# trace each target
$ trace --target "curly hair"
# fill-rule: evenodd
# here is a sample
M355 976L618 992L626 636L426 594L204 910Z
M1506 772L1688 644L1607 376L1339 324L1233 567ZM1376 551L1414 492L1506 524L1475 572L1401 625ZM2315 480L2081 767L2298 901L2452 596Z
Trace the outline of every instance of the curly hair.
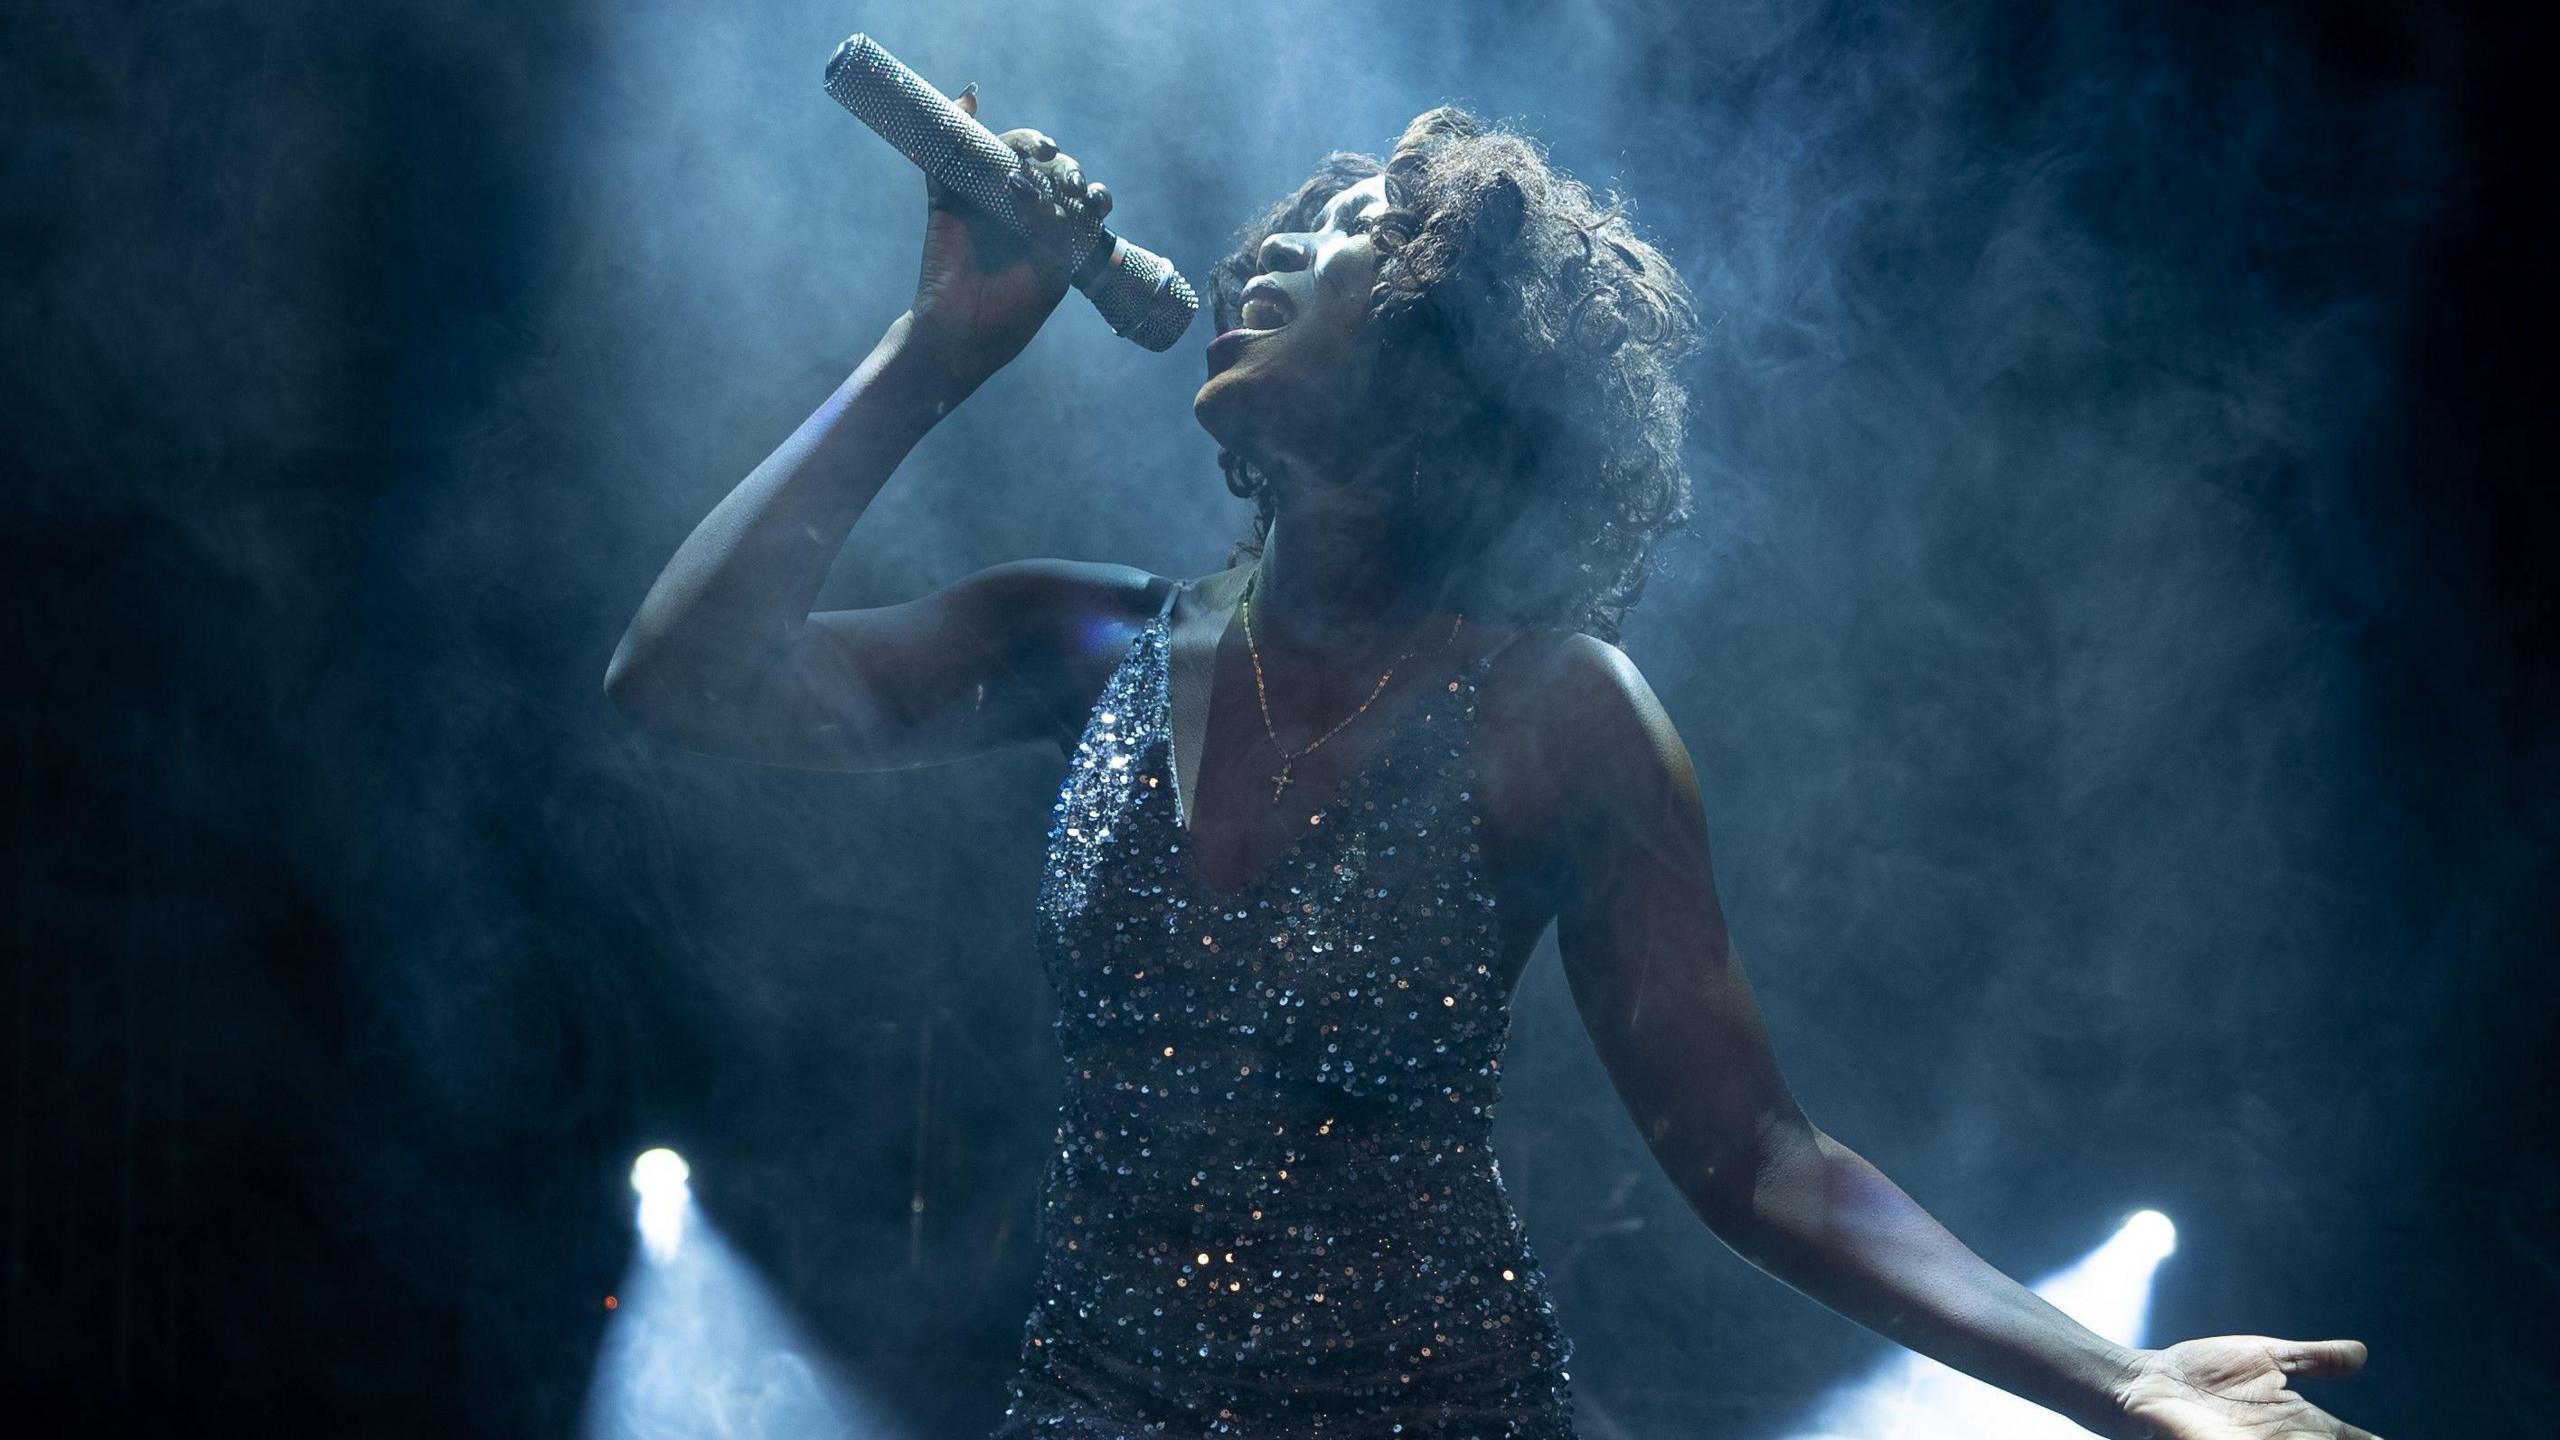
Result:
M1306 230L1339 191L1383 172L1390 206L1376 225L1382 258L1368 317L1380 329L1383 394L1409 424L1412 486L1405 512L1454 563L1451 585L1471 612L1583 631L1613 643L1653 568L1657 540L1688 523L1695 507L1681 451L1688 398L1673 371L1698 346L1696 315L1686 287L1662 253L1635 232L1620 196L1601 197L1551 163L1537 140L1445 105L1414 118L1386 158L1336 151L1294 193L1238 233L1238 248L1211 271L1218 329L1238 324L1243 286L1260 271L1258 253L1268 235ZM1262 552L1275 515L1268 479L1237 453L1218 455L1231 492L1257 502L1251 537L1236 542L1229 564Z

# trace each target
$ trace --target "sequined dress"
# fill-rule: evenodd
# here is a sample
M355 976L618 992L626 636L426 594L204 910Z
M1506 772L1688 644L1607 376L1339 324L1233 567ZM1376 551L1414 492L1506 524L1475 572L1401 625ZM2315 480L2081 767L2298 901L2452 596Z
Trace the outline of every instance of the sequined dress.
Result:
M1132 641L1093 708L1059 795L1041 889L1038 950L1058 998L1066 1099L1039 1198L1040 1275L997 1440L1031 1437L1571 1437L1570 1352L1489 1144L1510 1010L1498 973L1496 904L1483 871L1467 737L1488 657L1429 694L1344 779L1307 833L1238 891L1217 891L1198 875L1177 810L1170 753L1169 603Z

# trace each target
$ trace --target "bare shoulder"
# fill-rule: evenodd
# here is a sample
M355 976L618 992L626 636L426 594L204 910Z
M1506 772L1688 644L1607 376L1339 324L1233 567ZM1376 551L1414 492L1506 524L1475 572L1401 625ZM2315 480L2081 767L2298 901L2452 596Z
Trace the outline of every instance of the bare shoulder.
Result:
M1666 802L1688 803L1697 791L1691 759L1660 700L1637 664L1618 646L1583 632L1536 626L1505 648L1488 676L1480 708L1489 789L1496 806L1560 838L1605 819L1623 823L1631 806L1656 811Z
M1670 727L1668 717L1650 684L1634 660L1614 644L1583 632L1540 626L1522 633L1501 652L1486 683L1484 708L1507 728L1521 728L1549 743L1583 740L1595 745L1613 742L1655 744Z

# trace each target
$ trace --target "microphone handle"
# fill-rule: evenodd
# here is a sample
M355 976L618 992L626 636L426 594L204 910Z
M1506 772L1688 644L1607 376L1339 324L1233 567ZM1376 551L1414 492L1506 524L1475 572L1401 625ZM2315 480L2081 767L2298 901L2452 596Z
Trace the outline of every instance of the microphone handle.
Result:
M841 44L825 70L827 93L953 194L1022 237L1030 238L1007 183L1017 173L1028 175L1043 193L1056 198L1039 172L1028 167L1018 153L870 38L857 32ZM1157 352L1168 348L1184 332L1199 305L1195 290L1166 260L1113 234L1090 216L1069 209L1069 252L1078 257L1072 278L1117 333Z

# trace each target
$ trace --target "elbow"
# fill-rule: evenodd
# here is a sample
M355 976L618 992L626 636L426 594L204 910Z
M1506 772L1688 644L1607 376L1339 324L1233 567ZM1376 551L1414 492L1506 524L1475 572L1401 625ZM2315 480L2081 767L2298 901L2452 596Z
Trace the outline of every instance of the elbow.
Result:
M643 718L648 693L653 689L645 667L639 662L630 636L626 634L617 645L604 671L603 694L609 705L626 717L637 719Z
M1754 1164L1741 1156L1723 1155L1710 1162L1701 1161L1676 1174L1676 1184L1694 1213L1713 1233L1737 1250L1746 1250L1747 1240L1762 1219L1759 1204L1761 1189Z
M1748 1178L1727 1182L1720 1178L1712 1183L1691 1187L1687 1193L1693 1211L1715 1237L1729 1250L1759 1268L1767 1269L1784 1264L1784 1233L1763 1205L1764 1195Z
M1820 1193L1827 1152L1838 1144L1799 1116L1769 1119L1758 1126L1745 1154L1731 1156L1690 1190L1693 1207L1711 1230L1731 1248L1761 1264L1776 1241L1801 1228L1808 1217L1808 1197Z
M605 702L629 724L645 735L686 749L713 754L736 754L746 716L760 685L756 679L725 684L691 666L678 666L653 656L652 647L636 646L626 635L607 664L602 685Z
M614 711L647 732L671 736L687 728L687 709L678 702L683 688L669 673L665 664L652 662L627 633L617 646L606 667L602 685L604 698Z

